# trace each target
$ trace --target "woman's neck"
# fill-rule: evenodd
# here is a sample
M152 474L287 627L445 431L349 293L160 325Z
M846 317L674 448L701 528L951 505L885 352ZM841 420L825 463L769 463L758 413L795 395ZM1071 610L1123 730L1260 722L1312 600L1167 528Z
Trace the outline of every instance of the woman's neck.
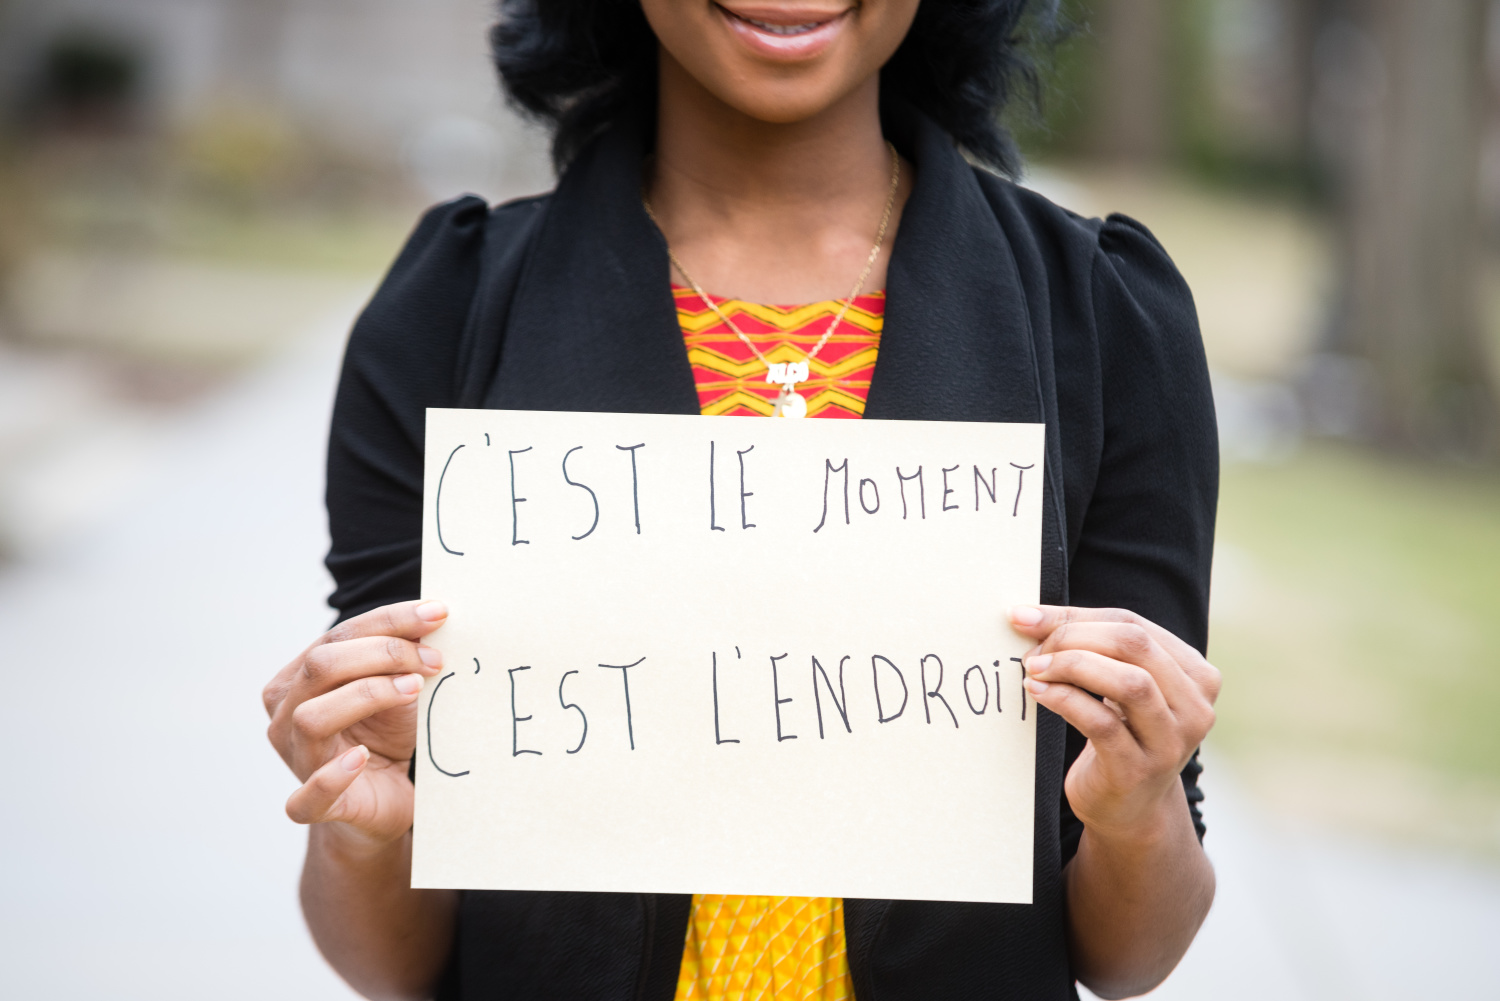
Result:
M710 293L762 303L797 304L846 296L865 265L889 191L892 163L880 126L878 80L873 78L814 118L785 124L754 120L719 100L662 52L656 152L647 180L650 203L675 254L696 281ZM881 290L899 215L912 183L910 165L903 161L901 181L882 252L864 286L865 292Z

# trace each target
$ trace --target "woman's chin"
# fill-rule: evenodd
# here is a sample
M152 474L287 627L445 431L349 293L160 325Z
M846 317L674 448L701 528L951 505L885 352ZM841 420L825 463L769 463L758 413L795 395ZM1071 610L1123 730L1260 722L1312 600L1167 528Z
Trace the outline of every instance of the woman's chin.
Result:
M816 119L839 101L842 96L830 88L818 86L798 86L782 80L779 87L759 86L735 87L731 93L720 93L716 95L721 101L745 117L769 125L791 125Z

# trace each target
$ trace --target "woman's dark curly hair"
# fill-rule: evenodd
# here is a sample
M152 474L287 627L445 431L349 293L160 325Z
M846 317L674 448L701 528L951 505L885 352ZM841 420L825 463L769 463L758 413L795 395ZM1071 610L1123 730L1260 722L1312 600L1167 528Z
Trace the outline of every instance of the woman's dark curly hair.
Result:
M552 159L560 171L592 137L620 116L635 111L655 111L657 43L638 0L499 0L500 19L491 31L492 56L510 101L528 115L553 129ZM922 0L907 37L882 71L882 100L902 99L922 111L952 135L973 158L1011 177L1020 171L1020 157L1013 140L999 118L1017 90L1035 106L1040 94L1037 68L1027 43L1027 34L1050 35L1056 30L1058 0Z

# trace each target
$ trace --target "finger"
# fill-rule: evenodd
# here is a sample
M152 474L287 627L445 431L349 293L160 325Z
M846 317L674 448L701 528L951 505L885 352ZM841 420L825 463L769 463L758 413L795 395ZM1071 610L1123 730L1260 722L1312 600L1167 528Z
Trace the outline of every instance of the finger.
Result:
M369 750L360 745L325 763L300 787L290 796L286 804L286 812L289 818L300 824L310 824L341 818L335 814L340 799L362 772L369 759Z
M393 636L370 636L312 647L304 654L299 670L288 679L277 679L283 688L276 700L267 734L286 762L291 766L295 757L294 739L296 712L307 702L363 678L374 677L396 677L414 673L426 676L437 675L442 663L441 653L434 648Z
M321 638L322 643L336 643L367 636L394 636L417 641L439 628L446 620L448 613L446 605L438 601L418 601L414 600L382 606L338 624Z
M268 715L274 719L291 691L308 657L321 647L360 638L385 635L415 641L433 632L445 622L448 612L444 603L436 601L409 601L380 607L339 624L318 638L273 677L263 690L263 705Z
M1030 677L1042 683L1064 683L1107 698L1123 709L1128 726L1142 744L1150 748L1170 745L1177 729L1175 719L1168 707L1154 676L1144 668L1112 659L1090 651L1068 650L1052 654L1044 654L1027 659L1025 666Z
M1143 627L1204 693L1210 703L1217 699L1221 684L1220 674L1198 650L1168 630L1133 611L1117 608L1085 608L1073 606L1017 605L1008 609L1008 618L1017 632L1042 641L1058 627L1080 622L1109 622L1134 624Z
M292 678L286 698L293 709L299 704L363 677L417 673L425 677L437 674L443 663L442 653L435 648L394 636L368 636L314 647L304 655L301 672Z
M1113 754L1141 754L1141 749L1135 737L1120 718L1106 706L1078 687L1069 684L1044 682L1029 678L1024 685L1035 701L1061 716L1100 749Z
M338 734L351 726L378 713L414 702L424 683L422 675L407 674L395 677L373 677L356 680L330 692L302 703L292 712L292 732L301 752L311 754L315 760L322 757L321 749Z
M300 668L304 653L281 669L263 689L262 695L264 707L269 717L274 718L291 687L291 679Z
M1037 654L1059 653L1067 650L1088 651L1110 659L1144 668L1154 677L1168 705L1175 714L1198 712L1205 705L1206 695L1178 662L1159 644L1151 631L1134 622L1075 620L1055 628L1037 648Z

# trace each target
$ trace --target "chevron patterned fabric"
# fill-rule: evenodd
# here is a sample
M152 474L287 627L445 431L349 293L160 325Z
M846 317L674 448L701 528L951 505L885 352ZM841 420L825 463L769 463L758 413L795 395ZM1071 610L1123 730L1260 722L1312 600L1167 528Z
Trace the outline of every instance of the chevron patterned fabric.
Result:
M841 899L750 896L695 895L676 997L680 1001L853 1001L853 992L846 952Z
M672 286L703 415L770 416L780 387L765 381L766 367L692 289ZM857 297L836 332L811 363L810 378L795 389L808 403L808 417L859 418L863 413L882 331L885 297L883 292ZM843 303L835 299L802 306L769 306L713 296L715 303L771 362L802 362L820 339Z

